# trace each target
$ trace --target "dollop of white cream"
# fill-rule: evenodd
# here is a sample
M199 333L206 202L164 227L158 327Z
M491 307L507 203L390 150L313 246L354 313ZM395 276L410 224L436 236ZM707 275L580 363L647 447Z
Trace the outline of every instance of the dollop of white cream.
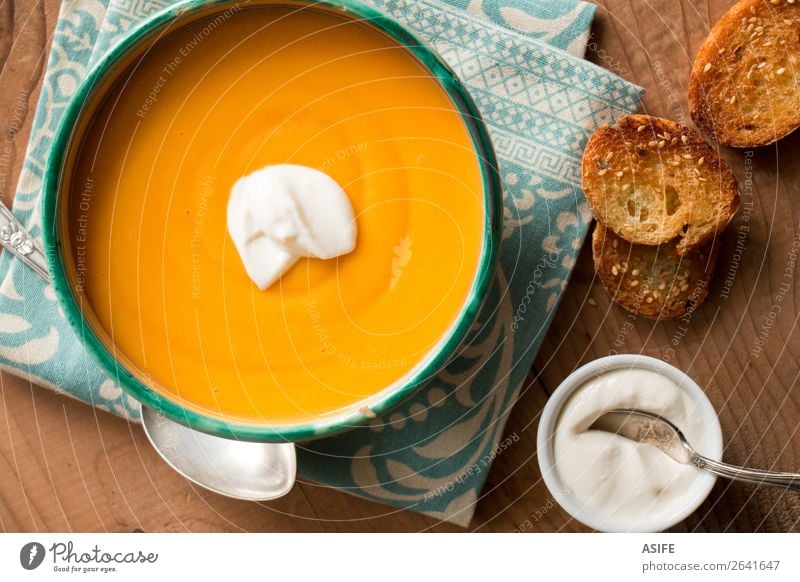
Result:
M302 257L315 257L321 259L331 259L350 252L355 248L357 233L353 209L348 196L335 180L323 172L306 166L287 164L280 164L265 167L239 179L233 186L227 208L227 229L249 276L260 289L264 290L277 280Z
M673 381L656 372L642 369L625 369L609 371L586 383L575 391L563 408L556 425L553 444L557 473L573 498L582 504L584 508L602 519L609 529L634 531L655 529L688 504L700 482L711 477L695 467L677 463L654 446L635 442L615 434L588 430L592 423L604 412L615 409L636 409L657 414L668 419L681 429L687 439L701 454L707 451L707 431L700 413L691 397Z

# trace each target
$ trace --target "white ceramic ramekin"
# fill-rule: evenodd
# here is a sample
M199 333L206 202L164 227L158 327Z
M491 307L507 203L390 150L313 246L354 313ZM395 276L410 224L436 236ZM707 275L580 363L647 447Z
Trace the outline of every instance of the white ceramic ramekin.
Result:
M573 393L588 381L611 370L636 368L654 371L673 381L686 392L695 403L707 429L707 449L703 452L712 459L721 460L723 448L722 432L718 417L711 403L701 388L684 372L659 359L635 354L626 354L603 357L586 364L569 375L552 394L543 410L537 433L537 455L542 476L554 499L577 520L598 531L632 531L622 526L611 522L585 506L571 494L559 477L553 450L553 435L563 407ZM680 522L696 510L709 494L716 480L714 475L707 473L695 479L692 494L685 506L677 507L675 512L658 523L650 523L651 528L636 531L662 531Z

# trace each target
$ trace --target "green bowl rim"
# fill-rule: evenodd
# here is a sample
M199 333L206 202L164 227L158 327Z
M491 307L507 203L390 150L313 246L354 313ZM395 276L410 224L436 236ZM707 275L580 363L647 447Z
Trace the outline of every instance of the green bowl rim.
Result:
M66 153L84 110L106 77L114 73L119 62L175 20L206 9L240 6L233 0L182 0L149 17L134 27L93 66L70 100L56 131L44 173L42 188L42 225L44 246L55 291L67 319L86 348L100 365L122 388L145 406L149 406L172 420L199 431L227 438L260 442L306 441L339 433L362 424L394 407L413 394L441 369L466 336L480 309L492 280L500 242L502 211L501 187L494 150L478 109L456 75L428 45L389 16L356 0L282 0L255 2L242 9L272 5L320 7L369 23L412 53L439 82L458 109L467 127L479 161L484 189L485 214L483 247L475 278L462 311L428 362L402 385L366 405L370 413L364 414L358 410L349 410L310 422L294 424L260 424L229 421L214 417L183 406L149 387L133 375L106 347L86 320L68 280L60 240L58 201Z

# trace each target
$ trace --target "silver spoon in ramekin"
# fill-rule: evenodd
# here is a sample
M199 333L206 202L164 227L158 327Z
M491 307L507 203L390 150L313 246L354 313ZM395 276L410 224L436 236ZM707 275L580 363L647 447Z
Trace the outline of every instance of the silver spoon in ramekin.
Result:
M796 473L771 471L741 467L714 460L699 454L687 441L684 435L672 422L658 415L631 409L619 409L606 412L593 422L588 430L598 430L617 434L627 439L655 446L675 461L682 464L691 465L729 479L761 485L780 487L800 492L800 474Z
M256 443L223 438L200 432L173 421L146 406L141 406L142 425L149 440L158 453L171 467L185 478L206 489L230 497L253 501L265 501L281 497L292 489L296 476L296 452L294 443ZM0 201L0 244L29 267L46 282L50 282L46 257L39 243L31 236L8 208Z

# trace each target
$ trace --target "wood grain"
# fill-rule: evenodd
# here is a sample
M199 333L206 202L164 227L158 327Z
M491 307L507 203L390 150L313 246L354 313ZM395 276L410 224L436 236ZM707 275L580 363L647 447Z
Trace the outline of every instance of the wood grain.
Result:
M481 531L585 531L553 501L540 477L535 452L535 434L540 412L550 391L576 366L609 353L642 353L668 359L690 373L705 388L721 417L726 444L725 458L732 462L792 470L800 468L800 422L798 292L793 280L774 321L769 318L798 240L800 165L788 162L800 154L800 134L753 152L720 150L741 181L745 203L751 203L750 221L739 218L726 235L718 273L706 304L688 320L661 324L632 317L612 304L594 274L588 245L584 246L572 279L532 373L505 430L520 440L495 460L470 529ZM197 489L167 468L147 443L140 428L4 373L0 378L0 531L461 531L456 527L412 512L400 511L310 483L299 484L287 497L272 503L256 504L231 500ZM686 92L692 59L713 22L733 3L729 0L609 0L600 2L587 57L647 89L645 112L687 122ZM0 196L9 204L18 177L59 6L59 0L0 1L0 125L11 152L0 160ZM708 501L676 531L800 531L800 500L796 495L736 484L718 483Z

